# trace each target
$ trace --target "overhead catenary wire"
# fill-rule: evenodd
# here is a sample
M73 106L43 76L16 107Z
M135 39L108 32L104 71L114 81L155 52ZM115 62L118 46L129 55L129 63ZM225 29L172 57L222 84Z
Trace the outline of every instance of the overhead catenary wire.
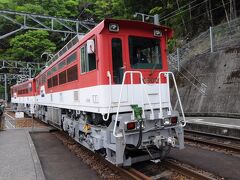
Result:
M195 0L187 4L180 7L174 11L169 13L169 14L166 15L161 18L162 19L166 18L170 15L175 13L186 7L187 7L193 3L197 1L198 0ZM200 4L204 3L202 2L200 3L198 4ZM186 9L186 10L190 10L188 9L190 8ZM174 16L175 16L175 15L174 14Z
M202 4L207 2L204 1L200 3L199 3L194 6L193 6L190 8L188 8L179 12L178 13L168 17L166 16L162 17L160 20L160 22L165 21L180 14L186 11L188 11L192 10L200 5L202 5ZM177 11L179 11L178 9Z
M185 21L185 23L188 23L198 18L207 13L208 12L203 12L205 13L202 13L197 16L196 16L189 20ZM222 7L223 7L223 5L219 5L219 6L211 10L212 11L214 11ZM183 25L182 21L181 23L176 24L174 25L180 26L178 25ZM224 4L227 5L231 3L229 2L227 3Z

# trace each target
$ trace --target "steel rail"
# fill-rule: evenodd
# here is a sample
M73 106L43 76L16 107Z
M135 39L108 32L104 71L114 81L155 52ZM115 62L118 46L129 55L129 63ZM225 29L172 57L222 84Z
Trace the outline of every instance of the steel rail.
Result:
M134 179L139 180L151 180L152 178L147 176L141 172L133 168L127 169L127 170L122 168L123 171L127 174Z
M120 176L124 179L129 180L148 180L152 179L152 178L145 175L139 171L133 168L126 168L126 169L122 167L117 166L108 161L99 154L95 153L94 153L90 150L80 144L77 144L81 146L81 149L94 156L99 160L106 164L108 168L109 168L115 172L118 172ZM63 136L69 137L66 132L58 132L65 135ZM76 143L78 142L73 141ZM63 140L61 139L60 139L61 141Z
M169 160L165 160L164 162L163 160L163 164L167 167L178 172L179 173L190 178L195 178L199 180L215 180L215 178L211 177L208 175L201 173L199 173L199 172L188 168L183 166L180 164L178 164Z
M184 129L184 132L187 133L192 133L196 134L209 136L214 137L221 138L222 139L235 140L240 141L240 138L231 136L227 136L211 133L198 131L186 129Z
M236 152L239 152L240 154L240 144L239 146L230 144L224 144L221 142L215 142L212 140L200 139L196 137L187 136L185 135L184 139L188 141L195 142L203 144L217 147L229 150Z

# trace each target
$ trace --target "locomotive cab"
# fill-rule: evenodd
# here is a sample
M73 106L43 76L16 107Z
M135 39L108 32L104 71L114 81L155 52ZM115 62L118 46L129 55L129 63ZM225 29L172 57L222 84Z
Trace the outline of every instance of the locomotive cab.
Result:
M107 154L107 159L116 164L125 165L130 165L133 163L151 158L164 158L169 152L171 147L177 147L181 149L184 147L183 132L182 128L185 124L184 114L181 106L183 118L179 116L179 113L172 108L170 97L170 78L173 78L174 84L177 91L177 87L173 73L168 72L167 57L167 46L166 48L167 39L172 36L172 30L166 27L145 23L133 21L111 20L105 20L103 29L101 33L101 44L108 48L99 49L103 55L99 61L101 67L101 59L110 63L103 63L103 76L107 74L108 79L104 79L109 88L106 93L110 95L110 103L107 98L106 104L111 104L106 113L103 113L103 118L107 117L111 119L111 123L108 128L110 132L110 144L116 144L116 150L106 148ZM136 156L137 151L142 151L142 155ZM177 92L180 104L181 102L178 92Z

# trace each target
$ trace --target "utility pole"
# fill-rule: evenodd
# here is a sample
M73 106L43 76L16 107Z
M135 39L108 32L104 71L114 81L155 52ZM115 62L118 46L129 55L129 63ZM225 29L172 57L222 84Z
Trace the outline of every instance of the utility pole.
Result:
M211 25L209 29L210 37L210 45L211 53L215 52L214 51L213 46L213 41L214 43L213 39L213 35L212 28Z
M8 75L4 74L5 88L5 100L7 103L8 99L7 88L7 76Z
M211 26L215 25L213 23L212 9L212 5L211 0L208 0L209 4L209 10L210 16Z
M180 70L180 52L178 47L177 49L177 66L178 64L177 68L179 72Z

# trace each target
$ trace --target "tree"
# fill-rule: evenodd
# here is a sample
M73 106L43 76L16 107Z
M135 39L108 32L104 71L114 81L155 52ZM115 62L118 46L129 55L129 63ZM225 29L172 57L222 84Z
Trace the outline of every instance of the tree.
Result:
M92 15L96 21L100 21L106 18L126 18L128 14L127 13L124 1L122 0L97 0L95 1L91 0L87 0L92 3L92 5L87 7L85 11Z
M17 59L25 61L30 61L39 62L41 59L41 54L44 52L54 52L56 48L56 45L48 39L49 34L47 31L41 30L38 30L34 31L29 31L24 34L16 36L15 38L11 39L10 44L11 48L8 51L9 56L13 58L13 59Z

